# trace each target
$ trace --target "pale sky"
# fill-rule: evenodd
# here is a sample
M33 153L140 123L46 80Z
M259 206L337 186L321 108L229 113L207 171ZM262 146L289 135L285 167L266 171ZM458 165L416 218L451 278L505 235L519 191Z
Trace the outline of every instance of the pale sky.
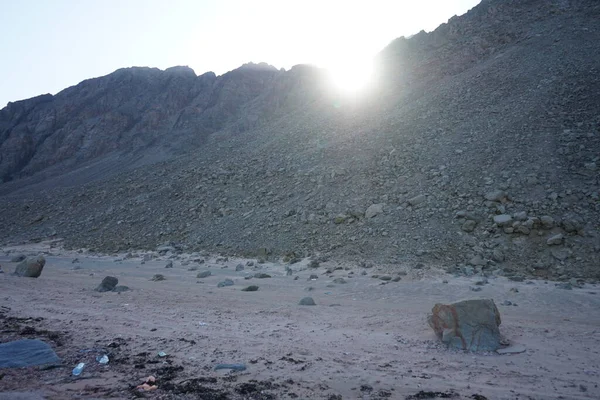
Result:
M213 70L218 76L247 62L266 62L279 68L308 63L327 68L355 60L369 59L395 38L414 34L421 30L431 31L454 15L462 15L481 0L372 0L368 1L320 0L287 1L281 0L8 0L0 0L0 109L7 103L45 93L56 93L83 80L108 74L119 68L134 66L148 66L163 69L178 65L188 65L198 74Z

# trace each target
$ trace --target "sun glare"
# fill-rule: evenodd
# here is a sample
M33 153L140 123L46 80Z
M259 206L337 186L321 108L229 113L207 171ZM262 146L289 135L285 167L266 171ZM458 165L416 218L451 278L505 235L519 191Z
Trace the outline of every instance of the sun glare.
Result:
M339 91L350 94L354 94L364 90L368 87L372 80L373 66L370 61L362 61L353 60L342 63L338 63L328 68L332 84Z

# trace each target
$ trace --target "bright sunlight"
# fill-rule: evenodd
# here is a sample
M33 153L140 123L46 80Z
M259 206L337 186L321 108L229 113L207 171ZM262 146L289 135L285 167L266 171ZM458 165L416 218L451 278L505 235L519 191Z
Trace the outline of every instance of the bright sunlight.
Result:
M372 81L373 67L371 60L358 60L355 59L344 62L338 62L328 68L331 81L334 86L338 91L349 94L354 94L362 91L368 88Z

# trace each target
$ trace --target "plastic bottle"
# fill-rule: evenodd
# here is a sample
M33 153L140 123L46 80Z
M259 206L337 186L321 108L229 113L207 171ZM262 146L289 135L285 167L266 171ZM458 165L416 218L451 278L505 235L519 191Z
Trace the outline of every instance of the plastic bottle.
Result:
M75 376L79 376L82 372L85 366L85 363L80 363L73 369L72 374Z
M100 364L107 364L109 361L109 359L107 355L102 355L104 356L97 356L96 359Z

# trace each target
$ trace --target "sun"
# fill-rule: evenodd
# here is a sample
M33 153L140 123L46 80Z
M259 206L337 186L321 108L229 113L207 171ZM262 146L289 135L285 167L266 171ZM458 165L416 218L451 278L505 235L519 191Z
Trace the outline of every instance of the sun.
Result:
M331 82L336 90L348 94L355 94L366 90L372 82L373 74L373 63L369 60L357 60L346 60L342 62L337 62L327 68L329 73Z

